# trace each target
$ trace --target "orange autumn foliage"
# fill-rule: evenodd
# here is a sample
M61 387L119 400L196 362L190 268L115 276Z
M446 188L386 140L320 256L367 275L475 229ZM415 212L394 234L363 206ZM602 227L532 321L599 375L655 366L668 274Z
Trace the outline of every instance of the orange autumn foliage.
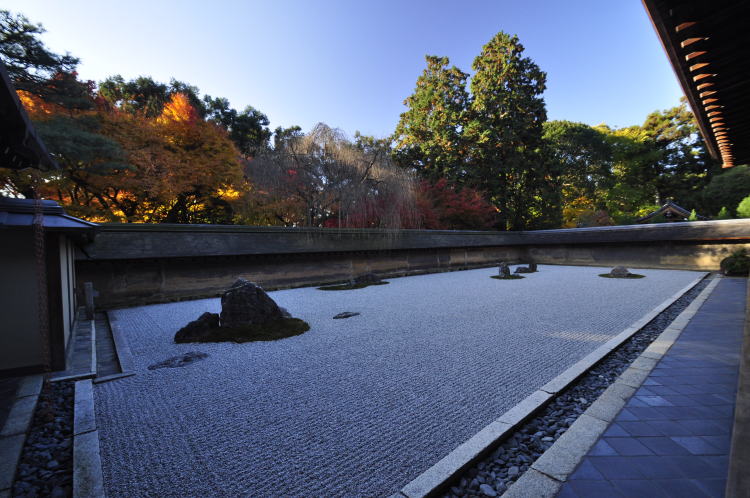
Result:
M175 93L170 97L170 101L165 104L160 116L156 119L159 124L184 123L191 125L195 123L198 119L198 114L186 95L182 93Z

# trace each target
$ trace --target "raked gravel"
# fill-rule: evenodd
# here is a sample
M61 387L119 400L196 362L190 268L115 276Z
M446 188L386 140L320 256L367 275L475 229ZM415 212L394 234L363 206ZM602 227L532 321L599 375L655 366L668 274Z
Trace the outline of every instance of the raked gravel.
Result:
M648 278L629 280L599 278L609 268L544 266L522 280L493 280L494 268L392 279L389 285L329 293L309 287L269 293L279 304L312 326L308 333L279 341L238 344L174 344L171 339L179 328L205 311L219 312L218 298L117 310L110 314L124 333L134 358L136 376L96 385L95 398L106 489L109 496L385 496L395 492L508 409L699 276L693 271L637 270ZM149 365L192 351L209 354L207 358L179 368L148 369ZM332 318L343 310L362 313L345 321Z

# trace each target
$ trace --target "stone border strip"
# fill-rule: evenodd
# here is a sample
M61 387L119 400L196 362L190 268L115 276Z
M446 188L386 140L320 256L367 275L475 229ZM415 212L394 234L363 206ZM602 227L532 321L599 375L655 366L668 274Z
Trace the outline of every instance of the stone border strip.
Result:
M725 496L729 498L740 498L750 495L750 450L750 317L750 278L746 300L746 311L744 327L744 336L740 362L738 390L736 400L736 404L732 434L728 476Z
M24 377L17 387L14 403L0 432L0 496L9 496L14 480L17 467L25 441L27 432L31 423L44 380L43 374Z
M689 321L700 308L721 280L717 275L690 304L617 379L614 383L607 388L552 446L539 457L522 477L508 488L502 497L507 498L523 498L531 496L538 498L554 497L562 484L574 471L580 461L612 422L629 399L646 379L652 370L675 342Z
M50 378L49 382L74 381L96 377L97 367L96 338L96 333L95 320L85 320L90 322L90 362L89 371L60 377ZM66 360L66 365L71 365L74 352L74 345L70 342L69 347L70 351ZM74 326L78 326L78 320L76 319Z
M99 444L99 438L96 423L93 394L93 384L91 378L75 382L74 420L73 439L73 498L97 498L105 496Z
M123 333L116 320L114 320L109 311L105 311L106 315L111 330L116 353L117 355L121 370L121 374L117 375L127 376L135 374L134 364L132 354Z
M392 497L420 498L437 495L444 486L463 471L483 457L534 413L543 407L557 394L575 381L614 349L628 339L706 277L709 273L701 273L701 275L685 287L658 305L641 318L589 354L513 407L409 483ZM704 294L702 293L692 302L694 303ZM538 496L529 489L532 494L527 496ZM530 474L533 466L525 474ZM623 375L631 370L630 367ZM565 433L570 432L573 426ZM680 319L681 314L675 321Z

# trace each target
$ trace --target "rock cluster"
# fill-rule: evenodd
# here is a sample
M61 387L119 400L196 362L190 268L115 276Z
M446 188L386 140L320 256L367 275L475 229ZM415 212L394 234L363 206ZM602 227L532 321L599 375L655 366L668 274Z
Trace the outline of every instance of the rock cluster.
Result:
M226 291L221 295L221 302L222 310L219 316L220 326L225 327L231 327L252 324L258 324L282 318L283 312L261 287L256 284L240 278Z
M23 448L12 490L15 497L29 497L48 496L58 498L72 496L72 479L73 457L72 447L74 386L72 382L45 383L38 401L31 428Z
M355 286L353 285L357 285L368 284L366 285L379 284L383 280L374 273L370 272L363 274L359 275L350 280L350 285Z
M528 266L524 267L525 266L520 266L516 268L515 273L533 273L538 271L537 269L537 265L535 262L531 262Z
M504 262L500 262L498 269L498 276L502 278L509 278L511 275L510 269L508 264Z
M290 318L290 314L285 309L278 306L261 287L240 277L221 297L222 310L220 314L205 312L199 318L189 323L178 331L175 336L175 342L191 342L200 341L211 335L217 330L223 328L262 324L284 318Z
M629 270L623 266L615 266L610 272L610 276L616 278L627 278L630 274Z
M524 473L543 452L553 444L605 389L611 385L619 376L666 328L708 284L708 280L704 280L661 313L645 327L615 350L594 368L590 370L575 384L564 391L536 416L518 429L487 458L470 468L450 487L445 496L450 497L489 496L500 496Z

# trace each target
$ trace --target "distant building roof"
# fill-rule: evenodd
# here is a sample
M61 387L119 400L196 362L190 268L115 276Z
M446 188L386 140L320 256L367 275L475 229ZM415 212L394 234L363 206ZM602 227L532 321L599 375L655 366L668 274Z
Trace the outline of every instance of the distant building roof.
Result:
M4 65L0 61L0 167L15 169L35 168L43 170L59 169L57 163L52 159L43 143L36 133L30 120L20 101Z
M750 17L750 0L642 0L665 50L685 95L689 102L712 157L723 162L723 167L729 167L739 164L750 164L750 76L750 31L748 24Z
M691 211L685 209L670 200L668 200L664 205L657 210L635 221L638 223L644 223L660 215L663 215L667 221L685 221L691 215ZM698 215L698 219L706 219L706 218Z

